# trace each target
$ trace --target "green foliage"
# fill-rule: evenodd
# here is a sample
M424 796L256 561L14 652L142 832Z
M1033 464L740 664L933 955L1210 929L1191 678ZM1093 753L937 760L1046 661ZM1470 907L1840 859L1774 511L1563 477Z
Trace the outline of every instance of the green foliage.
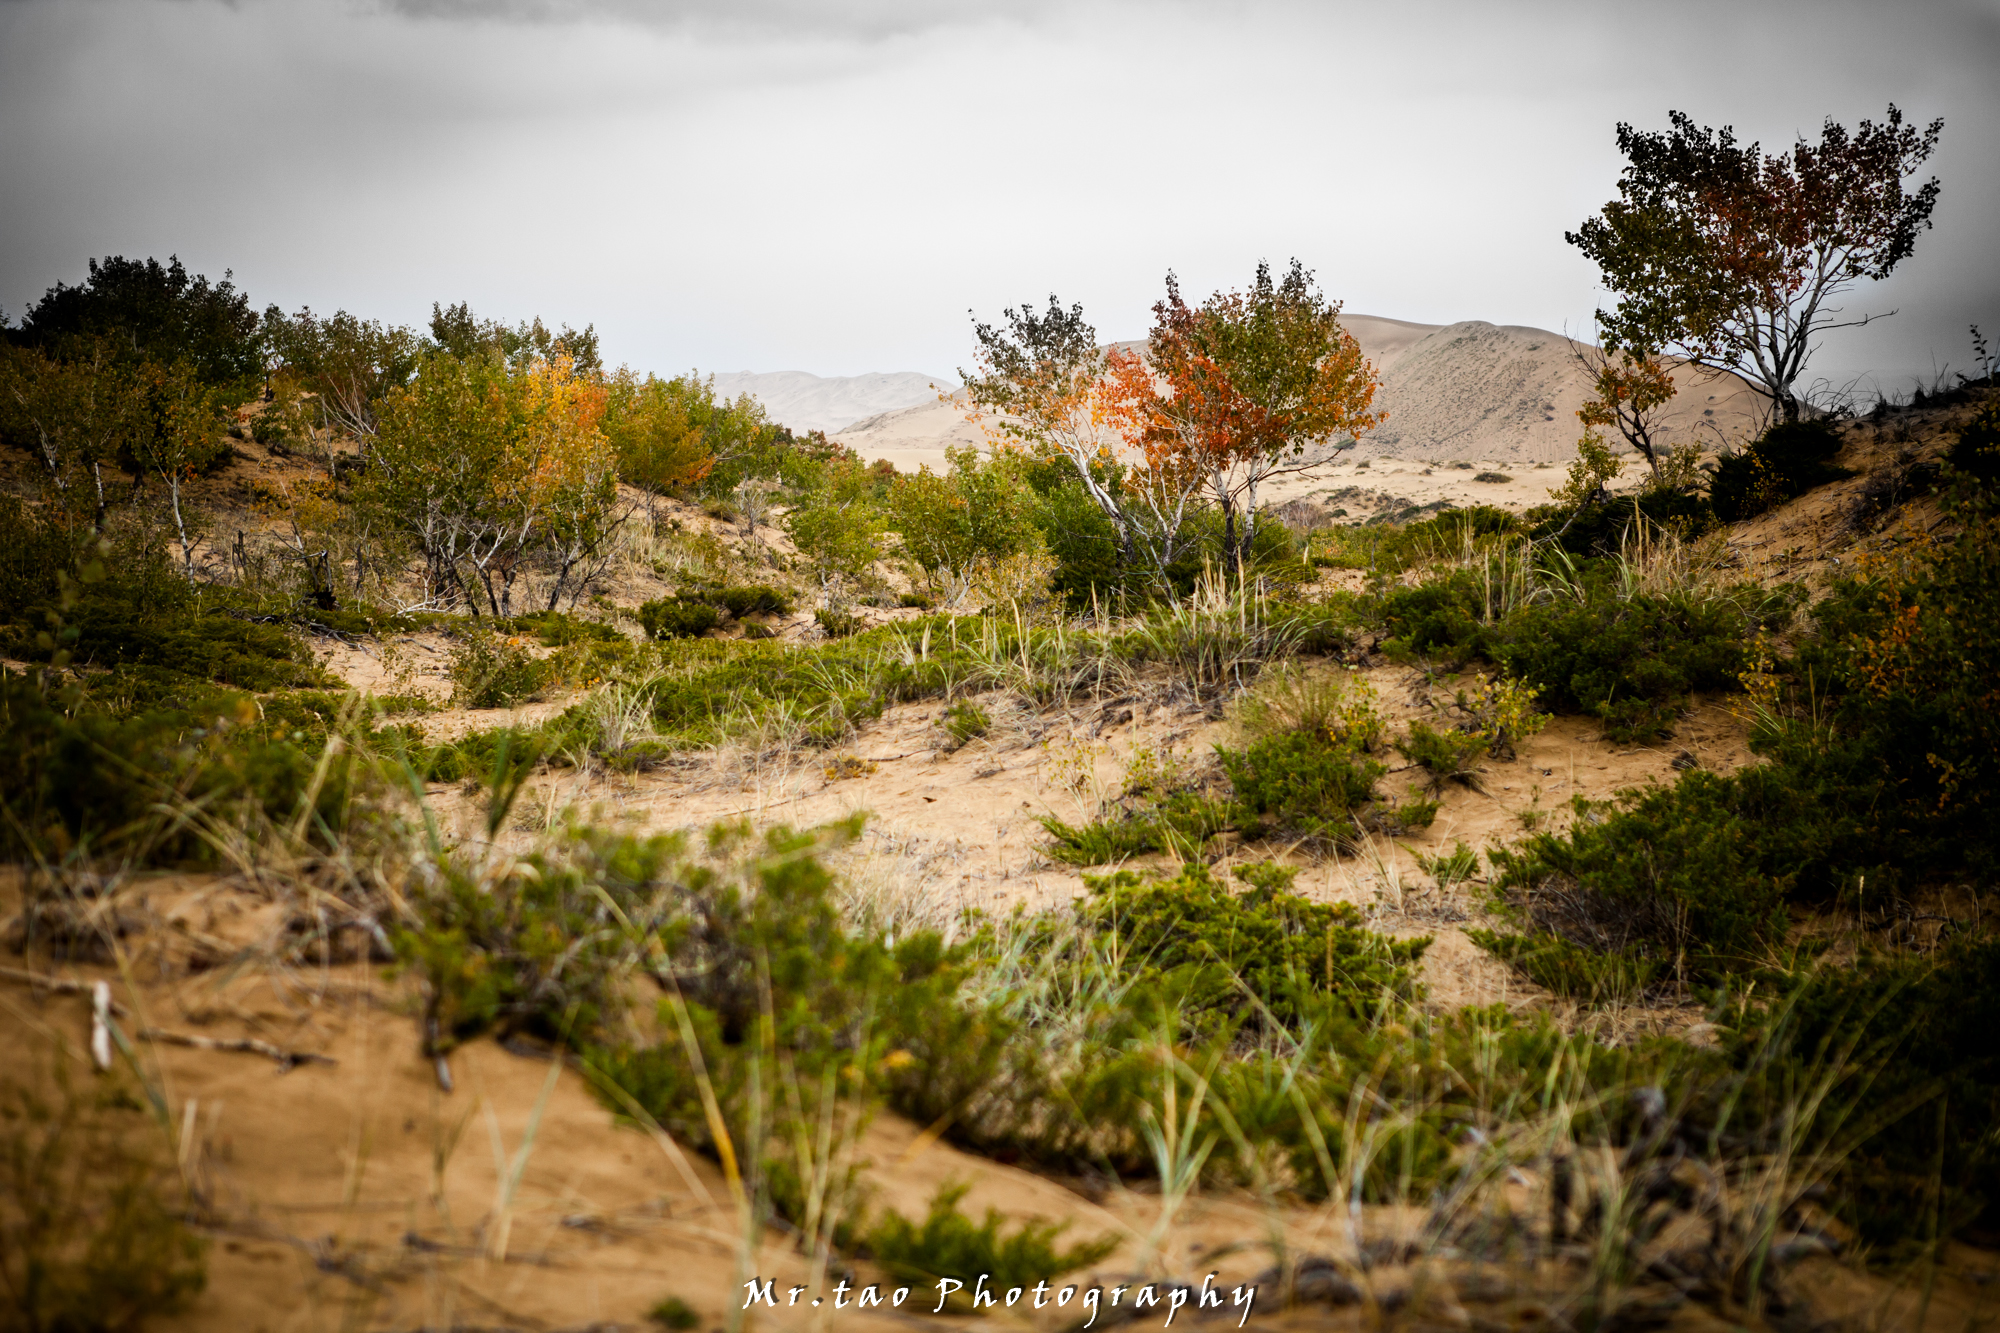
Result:
M1236 805L1192 792L1175 792L1154 803L1141 805L1114 819L1104 819L1081 825L1070 825L1050 815L1039 820L1053 840L1046 852L1054 860L1080 866L1114 864L1146 853L1163 852L1186 858L1199 857L1212 837L1240 821Z
M541 666L517 639L474 625L459 632L449 660L448 672L453 684L453 706L472 709L508 708L533 696L544 684Z
M1248 813L1277 826L1332 840L1351 838L1359 831L1352 812L1373 798L1375 784L1386 771L1386 765L1356 747L1302 732L1284 732L1252 740L1241 752L1218 747L1218 756L1242 806Z
M164 266L154 258L138 261L114 256L89 261L89 276L77 287L58 283L25 313L16 339L64 357L80 345L101 342L133 360L144 358L164 365L187 360L204 385L229 388L237 402L248 396L265 367L257 316L227 276L217 284L188 272L175 256Z
M954 750L987 733L992 722L984 711L970 701L962 700L949 706L940 714L939 723L950 743L942 749Z
M1773 852L1796 836L1785 826L1797 824L1796 793L1778 781L1724 777L1698 769L1685 772L1674 786L1646 788L1612 813L1581 806L1573 827L1566 835L1538 834L1519 848L1495 850L1496 889L1519 891L1513 902L1541 932L1560 935L1600 953L1631 952L1636 959L1656 962L1679 979L1703 979L1764 964L1784 939L1789 920L1784 906L1797 872L1780 870Z
M865 620L857 613L833 607L821 607L814 612L815 622L829 639L842 639L861 633L865 627Z
M976 1224L958 1208L970 1186L948 1182L937 1189L922 1225L889 1210L868 1232L865 1243L870 1254L892 1277L911 1284L932 1285L947 1277L963 1284L964 1292L954 1293L967 1311L976 1284L984 1277L987 1287L1003 1294L1010 1288L1026 1289L1096 1263L1117 1248L1120 1239L1111 1234L1058 1249L1057 1242L1069 1225L1028 1218L1003 1236L1006 1220L997 1210L987 1210L983 1223Z
M1289 891L1296 869L1266 863L1238 867L1237 876L1248 888L1239 894L1214 879L1205 864L1190 862L1173 878L1149 881L1128 870L1084 879L1091 893L1076 907L1081 921L1094 933L1115 934L1132 975L1170 998L1183 1023L1198 1031L1215 1023L1294 1026L1315 1010L1315 997L1332 997L1358 1017L1374 1012L1386 995L1407 997L1415 990L1414 969L1429 940L1395 941L1364 930L1353 905L1316 903Z
M1727 522L1745 521L1813 488L1852 476L1852 471L1831 463L1843 443L1839 432L1829 419L1819 418L1774 424L1746 450L1720 458L1710 487L1710 500L1717 516Z
M1833 1206L1867 1243L1893 1254L1918 1252L1917 1238L1974 1228L1989 1231L2000 1217L2000 1143L1992 1129L2000 1123L2000 941L1961 937L1928 956L1865 955L1851 968L1820 967L1782 1002L1742 1012L1729 1037L1733 1060L1751 1070L1778 1052L1772 1082L1805 1085L1835 1061L1852 1067L1853 1116L1868 1129L1842 1171Z
M1640 1000L1670 972L1667 962L1630 947L1593 950L1558 934L1527 935L1470 928L1466 933L1473 944L1515 967L1524 977L1554 993L1598 1004Z
M654 640L701 637L719 626L721 617L717 609L707 603L675 599L648 601L638 608L638 618L647 635Z
M1762 622L1781 626L1789 619L1792 602L1747 585L1726 597L1619 595L1612 568L1593 564L1582 571L1582 600L1556 599L1519 608L1483 638L1484 654L1540 691L1540 704L1557 711L1593 713L1603 721L1607 737L1624 744L1665 735L1692 692L1734 688L1749 664L1747 637Z
M1552 505L1531 510L1526 516L1532 538L1579 556L1616 556L1632 535L1654 528L1690 541L1716 529L1718 516L1707 498L1684 490L1648 487L1634 494L1575 508Z
M30 1333L120 1333L141 1328L150 1317L180 1313L205 1286L205 1244L186 1224L170 1170L157 1150L158 1130L138 1113L139 1102L115 1086L79 1089L70 1082L66 1052L58 1055L53 1100L9 1079L0 1082L0 1325Z
M1396 742L1396 747L1410 760L1428 771L1431 791L1440 791L1447 783L1455 781L1470 786L1477 786L1476 770L1492 746L1492 738L1486 735L1450 728L1441 730L1420 719L1411 722L1406 738Z
M1953 468L1989 487L2000 482L2000 398L1995 398L1970 422L1963 428L1946 457Z
M950 471L941 477L924 468L915 474L898 476L888 495L888 519L901 537L903 548L935 589L941 579L965 580L979 561L1004 559L1038 542L1041 537L1032 517L1036 499L1015 460L1002 456L982 460L977 449L947 449Z
M669 1296L656 1303L648 1312L648 1318L653 1322L676 1333L685 1333L699 1326L701 1319L698 1311L682 1298Z

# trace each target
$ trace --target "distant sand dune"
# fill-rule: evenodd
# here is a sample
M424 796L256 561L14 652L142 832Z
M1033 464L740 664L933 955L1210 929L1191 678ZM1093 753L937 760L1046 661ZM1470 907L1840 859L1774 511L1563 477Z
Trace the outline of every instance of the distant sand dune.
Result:
M1464 459L1529 463L1571 458L1580 429L1575 413L1589 394L1589 383L1563 335L1540 329L1467 321L1441 327L1359 314L1342 318L1383 377L1376 405L1390 414L1383 427L1365 437L1351 458L1405 458L1434 462ZM945 446L983 443L980 432L966 421L962 391L949 402L923 401L856 419L835 436L868 459L885 458L910 471L923 462L941 468ZM1674 373L1681 392L1662 419L1669 442L1698 440L1708 447L1749 438L1762 418L1764 399L1734 375L1709 376L1681 366Z
M911 372L881 373L841 377L823 377L800 371L760 372L714 373L713 380L717 396L729 399L747 393L762 403L771 419L798 431L815 430L837 431L887 411L935 401L939 390L957 388L956 378Z

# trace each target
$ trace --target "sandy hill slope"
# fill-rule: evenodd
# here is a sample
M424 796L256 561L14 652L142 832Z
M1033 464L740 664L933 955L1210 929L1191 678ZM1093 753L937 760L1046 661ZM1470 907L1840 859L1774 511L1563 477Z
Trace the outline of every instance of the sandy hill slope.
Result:
M1390 414L1383 427L1365 438L1357 458L1396 457L1427 461L1472 460L1519 463L1564 460L1572 456L1580 428L1574 413L1589 394L1589 380L1563 335L1535 328L1466 321L1442 327L1367 315L1347 315L1343 321L1383 377L1376 405ZM867 458L888 458L900 468L913 469L919 462L941 467L945 446L980 443L979 431L964 420L963 394L946 403L932 399L852 421L837 437ZM1675 371L1680 392L1665 420L1669 441L1697 440L1711 450L1726 441L1736 443L1755 433L1763 411L1763 399L1734 376L1707 376L1685 367Z
M771 419L797 430L839 430L861 419L895 409L934 402L940 389L956 388L956 379L913 372L875 373L856 376L824 377L801 371L761 372L717 373L712 377L717 395L731 399L746 393L762 402Z

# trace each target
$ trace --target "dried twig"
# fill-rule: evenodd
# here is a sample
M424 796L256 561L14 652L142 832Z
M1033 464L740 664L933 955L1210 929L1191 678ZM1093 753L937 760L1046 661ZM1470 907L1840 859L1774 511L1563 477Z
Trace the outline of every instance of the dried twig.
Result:
M205 1050L257 1054L271 1059L287 1071L301 1064L310 1063L337 1064L335 1059L318 1053L290 1051L254 1038L216 1038L172 1032L155 1028L145 1028L138 1035L143 1039Z
M97 987L100 983L56 977L23 969L0 966L0 978L25 982L33 986L58 993L94 996ZM109 1013L123 1017L127 1012L124 1006L114 1000L109 1000Z

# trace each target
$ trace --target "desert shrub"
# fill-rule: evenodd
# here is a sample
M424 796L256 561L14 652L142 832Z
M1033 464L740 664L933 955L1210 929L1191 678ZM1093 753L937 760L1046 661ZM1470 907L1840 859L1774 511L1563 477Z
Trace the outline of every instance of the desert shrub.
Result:
M1396 743L1396 747L1409 759L1429 773L1430 788L1434 793L1453 781L1476 787L1476 770L1492 746L1492 737L1473 731L1464 731L1451 728L1439 729L1422 720L1415 720L1410 725L1407 735Z
M180 1313L205 1286L205 1243L185 1224L171 1172L158 1151L159 1131L140 1111L140 1103L116 1084L78 1089L69 1079L66 1054L57 1056L54 1098L44 1096L8 1078L0 1084L0 1325L30 1333L136 1330L153 1316Z
M829 639L842 639L857 634L865 628L866 622L858 613L828 607L815 610L815 621Z
M1823 418L1775 423L1745 451L1719 459L1710 487L1710 499L1717 516L1727 523L1745 520L1818 486L1849 477L1853 472L1832 463L1843 441L1832 421Z
M560 612L541 612L519 615L497 627L516 633L533 635L545 646L555 648L601 644L615 647L627 645L629 641L624 633L611 624Z
M682 1298L669 1296L656 1303L648 1312L648 1318L653 1322L676 1333L686 1333L700 1325L701 1317L698 1311Z
M930 1286L945 1278L963 1283L963 1291L954 1293L960 1309L970 1311L973 1292L982 1277L987 1288L1004 1295L1009 1288L1027 1289L1096 1263L1118 1248L1119 1237L1108 1235L1062 1247L1056 1244L1068 1226L1031 1217L1005 1235L1006 1218L989 1208L982 1223L975 1223L958 1208L970 1186L949 1182L938 1187L921 1225L888 1210L867 1233L865 1242L868 1252L890 1275L903 1282Z
M1421 584L1390 588L1377 599L1374 611L1387 636L1383 648L1392 655L1427 655L1442 653L1459 660L1472 656L1480 647L1487 600L1485 587L1470 570L1454 570Z
M1486 739L1494 757L1506 760L1514 759L1516 744L1540 733L1551 719L1549 715L1536 711L1537 694L1533 686L1523 681L1500 675L1491 679L1480 677L1471 688L1456 691L1455 706L1467 715L1476 734Z
M1492 484L1504 484L1513 481L1512 477L1506 474L1489 471L1483 471L1476 474L1473 479L1476 482Z
M1669 970L1668 962L1631 947L1594 950L1555 933L1527 934L1471 928L1465 934L1478 947L1515 967L1524 977L1554 993L1598 1003L1639 1000L1660 983Z
M639 606L638 617L649 638L656 640L702 637L719 625L722 618L716 608L705 603L676 600L649 601Z
M789 615L794 607L785 592L770 586L760 584L719 586L685 590L676 595L680 602L707 605L738 619L755 614Z
M1789 617L1790 602L1771 603L1755 590L1745 589L1742 599L1639 595L1619 597L1610 585L1611 570L1593 567L1584 573L1586 598L1554 600L1518 608L1485 639L1487 655L1510 673L1536 686L1541 704L1557 711L1591 713L1603 720L1607 736L1620 743L1648 740L1666 733L1693 692L1735 688L1748 665L1748 636L1761 618L1781 623Z
M1573 828L1565 835L1539 834L1519 847L1492 852L1497 888L1537 935L1555 935L1601 954L1629 953L1636 964L1654 962L1678 980L1705 979L1766 964L1790 923L1785 907L1797 870L1785 868L1785 855L1816 830L1801 827L1800 793L1780 776L1753 770L1727 777L1696 769L1685 772L1674 786L1643 789L1612 811L1581 805Z
M1840 1173L1832 1207L1872 1245L1915 1252L1915 1238L1978 1229L1989 1232L2000 1217L2000 1143L1991 1131L2000 1121L2000 940L1959 938L1929 957L1864 955L1852 968L1820 967L1780 1002L1743 1010L1728 1032L1733 1061L1779 1085L1810 1086L1844 1064L1849 1074L1837 1088L1848 1116L1865 1127Z
M317 846L338 842L355 810L356 791L365 784L364 764L351 750L343 750L324 764L300 744L326 736L287 731L279 700L273 698L270 718L260 719L258 703L244 695L211 691L181 707L113 712L94 705L74 686L61 686L40 673L24 676L0 670L0 731L9 738L0 753L0 851L59 859L70 854L115 854L144 865L205 864L215 849L198 835L199 822L180 817L197 808L223 824L253 823L257 817L281 824L306 813L305 834Z
M1045 851L1053 860L1080 866L1114 864L1139 855L1163 851L1189 859L1203 853L1210 839L1238 821L1233 804L1192 792L1176 792L1113 817L1075 826L1049 815L1039 820L1052 839Z
M1459 557L1471 551L1491 549L1522 531L1521 520L1509 511L1494 506L1476 505L1412 522L1333 528L1316 535L1323 553L1314 561L1336 567L1370 570L1386 576L1396 574L1415 565L1441 557Z
M915 609L928 611L935 607L935 601L925 594L911 592L899 594L897 598L898 606L909 609Z
M1192 861L1170 879L1148 880L1129 870L1084 878L1090 893L1077 904L1079 918L1091 932L1117 935L1132 974L1172 999L1185 1023L1196 1030L1215 1021L1295 1024L1315 1008L1315 997L1332 997L1357 1016L1372 1013L1386 995L1407 997L1415 991L1414 968L1429 940L1397 941L1364 930L1352 905L1317 903L1289 891L1296 869L1263 863L1239 867L1236 874L1246 887L1240 894L1215 879L1205 865Z
M1386 765L1354 746L1335 742L1304 732L1283 732L1255 739L1240 751L1218 747L1218 756L1244 812L1262 822L1328 839L1351 838L1359 831L1352 812L1373 798L1376 781L1386 772Z
M713 831L709 867L687 866L677 878L672 913L662 924L620 933L662 978L673 978L678 998L663 1003L657 1044L600 1046L587 1057L601 1088L621 1115L638 1110L701 1152L718 1152L715 1128L706 1108L711 1097L734 1144L755 1144L749 1127L761 1121L770 1137L765 1151L740 1159L758 1191L795 1224L805 1220L804 1182L811 1178L810 1144L825 1132L855 1133L899 1079L920 1081L945 1072L947 1049L979 1068L981 1045L965 1027L975 1017L955 1001L963 970L960 957L933 932L911 931L894 939L847 929L832 892L836 881L814 853L859 831L857 821L806 835L779 828L755 843L744 828ZM837 1177L829 1188L828 1210L852 1209L851 1179ZM932 1083L949 1094L956 1086L948 1076Z
M453 706L472 709L508 708L534 695L544 685L544 669L516 638L475 626L459 632L449 659L448 673L453 685Z
M955 751L976 738L986 735L992 723L985 711L969 701L962 700L948 706L939 716L938 725L945 734L947 743L939 748L949 751Z
M1953 468L1983 484L1990 486L2000 481L2000 398L1995 398L1962 429L1947 456L1947 461Z
M1695 539L1717 528L1718 516L1707 498L1685 490L1649 488L1635 494L1578 508L1555 505L1530 511L1528 518L1531 536L1578 556L1611 556L1618 553L1630 532L1654 529L1670 532L1685 540Z

